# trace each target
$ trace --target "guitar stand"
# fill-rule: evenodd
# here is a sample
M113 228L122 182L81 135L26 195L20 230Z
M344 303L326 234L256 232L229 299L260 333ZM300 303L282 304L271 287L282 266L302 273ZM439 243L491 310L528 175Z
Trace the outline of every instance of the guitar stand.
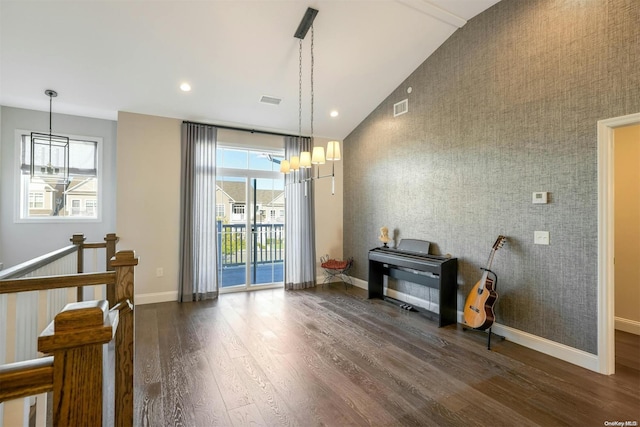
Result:
M497 275L491 270L484 268L481 267L481 270L487 271L489 274L493 276L493 283L494 291L496 290L497 286ZM489 327L488 330L487 345L487 349L491 351L491 345L492 327ZM469 328L469 330L480 332L484 332L484 330L469 327L469 325L466 329L464 323L463 326L463 330L467 330L467 328ZM503 340L506 339L502 336L495 334L492 334L497 336Z

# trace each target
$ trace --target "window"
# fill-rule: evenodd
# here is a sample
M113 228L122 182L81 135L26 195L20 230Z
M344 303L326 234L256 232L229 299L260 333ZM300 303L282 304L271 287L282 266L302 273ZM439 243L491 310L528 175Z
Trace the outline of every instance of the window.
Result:
M71 207L72 207L71 211L71 215L76 216L80 215L80 201L79 199L75 199L71 201Z
M219 219L223 219L225 216L225 205L223 204L216 204L216 218Z
M44 193L42 192L30 192L29 195L29 209L40 209L44 208Z
M18 134L20 162L20 183L18 208L19 212L18 216L19 220L56 220L99 219L98 203L99 197L99 172L98 167L99 141L92 138L69 138L69 181L65 183L56 178L49 179L45 176L37 176L31 177L31 133L19 130ZM48 162L55 167L62 166L60 153L54 149L49 157L49 149L39 143L36 147L34 158L35 166L39 168Z
M93 199L89 199L85 200L85 211L86 215L90 217L95 216L95 214L97 207L97 200Z

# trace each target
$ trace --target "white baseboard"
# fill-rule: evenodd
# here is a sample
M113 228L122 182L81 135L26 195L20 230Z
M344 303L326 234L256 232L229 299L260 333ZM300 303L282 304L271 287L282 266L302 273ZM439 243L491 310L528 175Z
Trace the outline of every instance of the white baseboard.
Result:
M353 282L354 286L355 286L362 289L368 290L368 283L367 281L352 277Z
M576 365L597 372L599 372L597 355L590 353L543 338L520 330L496 323L492 325L492 332L503 337L508 340L515 343ZM419 307L427 308L433 311L437 312L437 304L433 304L415 297L409 296L390 289L386 289L389 296ZM368 289L368 282L360 279L353 278L354 285L363 289ZM640 322L634 322L626 321L625 327L630 325L640 331ZM458 312L458 322L462 324L463 318L463 312ZM616 328L626 330L618 327L618 323L616 320Z
M597 355L546 339L517 329L494 323L492 326L492 332L503 337L512 342L584 368L595 372L599 372L599 363ZM463 319L463 313L459 312L459 319Z
M640 335L640 322L622 318L618 317L615 317L615 329L637 335Z
M156 303L165 302L178 301L178 291L168 291L170 292L151 293L139 294L135 295L135 304L140 305Z

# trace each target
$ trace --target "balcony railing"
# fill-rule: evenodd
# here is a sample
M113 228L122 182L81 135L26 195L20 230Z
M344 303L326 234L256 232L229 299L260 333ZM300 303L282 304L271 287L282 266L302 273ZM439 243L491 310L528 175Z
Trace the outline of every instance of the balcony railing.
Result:
M247 233L247 228L245 224L224 224L220 221L217 222L219 255L218 264L220 268L225 267L244 265L248 261L252 261L257 264L280 262L284 261L284 247L285 243L284 228L284 224L258 224L251 226L252 232ZM248 254L248 248L252 246L252 254ZM247 239L253 239L250 246Z

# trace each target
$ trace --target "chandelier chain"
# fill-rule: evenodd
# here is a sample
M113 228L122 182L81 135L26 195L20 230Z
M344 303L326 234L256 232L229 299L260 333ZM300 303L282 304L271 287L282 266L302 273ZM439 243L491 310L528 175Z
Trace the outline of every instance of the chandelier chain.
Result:
M301 140L302 134L302 38L299 41L299 99L298 124L298 128L299 140Z
M311 57L310 73L311 83L311 94L310 123L310 127L311 145L313 146L314 122L314 61L314 27L312 24L311 29L311 49L310 47Z

